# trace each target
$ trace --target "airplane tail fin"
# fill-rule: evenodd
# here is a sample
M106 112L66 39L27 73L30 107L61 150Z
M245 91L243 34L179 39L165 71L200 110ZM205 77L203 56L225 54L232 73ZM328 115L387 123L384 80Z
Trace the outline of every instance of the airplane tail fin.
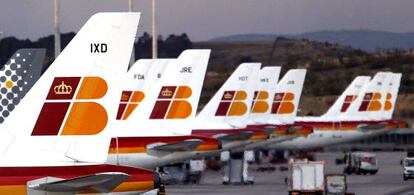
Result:
M386 72L378 72L373 78L366 86L366 87L362 89L358 96L354 101L349 107L347 111L342 113L339 117L345 120L377 120L381 119L383 114L382 110L385 100L389 82L392 77L390 73Z
M387 91L385 100L383 108L384 108L384 119L387 120L391 119L395 109L395 106L398 95L400 85L402 74L400 73L392 73L392 77L390 83L390 84L388 87L388 91Z
M122 94L117 113L116 120L120 120L122 121L127 120L132 112L134 112L144 98L145 94L142 92L142 88L154 85L161 77L168 63L174 59L140 59L134 63L134 64L130 69L127 74L127 79L126 83L123 83L123 89Z
M210 54L211 50L199 49L185 50L177 59L170 60L164 71L158 69L154 69L155 72L163 72L161 78L156 82L144 86L142 90L144 97L137 109L130 115L129 119L124 122L120 131L114 134L118 136L135 136L139 135L156 136L164 136L169 134L180 135L186 135L191 133L191 121L194 119L198 104ZM152 131L142 131L147 129ZM150 74L154 76L159 74Z
M270 116L268 123L273 124L290 124L294 122L296 116L303 87L306 74L306 69L292 69L294 70L289 70L279 82L276 89L275 94L271 95L272 101L271 107Z
M79 161L85 161L100 162L105 161L110 140L107 131L115 126L112 119L116 117L117 103L121 95L120 83L127 70L140 15L139 13L99 13L92 16L85 24L38 81L26 95L19 105L4 124L4 130L17 138L28 138L27 145L10 146L27 148L31 140L42 140L46 143L53 142L54 150L67 157ZM30 145L34 148L47 146L51 144Z
M205 129L205 125L208 123L212 128L215 124L219 128L223 128L223 125L233 127L242 128L246 126L248 121L250 111L251 103L253 99L254 89L256 85L261 64L259 63L243 63L238 67L203 109L196 118L195 129Z
M270 67L263 67L259 72L259 79L256 86L255 90L251 109L250 118L252 123L260 123L262 124L267 122L269 116L271 105L273 100L270 96L275 93L280 74L281 67L274 67L268 66Z
M356 98L363 88L368 84L370 80L370 76L357 76L346 89L330 108L322 117L335 117L339 116L340 113L342 113L346 112L349 107Z
M1 87L0 90L1 94L0 99L1 104L0 115L0 123L3 123L4 121L14 109L20 101L31 88L35 82L39 79L43 65L44 59L45 59L46 49L26 48L28 49L21 49L17 50L3 67L0 71L0 83Z

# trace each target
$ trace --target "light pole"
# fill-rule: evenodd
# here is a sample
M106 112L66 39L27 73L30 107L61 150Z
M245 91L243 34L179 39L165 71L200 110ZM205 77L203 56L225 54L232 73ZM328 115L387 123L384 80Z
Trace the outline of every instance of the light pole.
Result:
M157 58L157 40L156 23L156 4L155 0L152 0L152 58L155 59Z
M135 42L134 40L132 52L129 65L128 68L128 69L132 67L131 66L135 63L135 52L134 50ZM129 12L133 12L133 0L128 0L128 10Z
M54 43L55 55L55 60L59 54L60 54L61 50L60 31L59 22L59 0L54 0L54 37L55 45Z

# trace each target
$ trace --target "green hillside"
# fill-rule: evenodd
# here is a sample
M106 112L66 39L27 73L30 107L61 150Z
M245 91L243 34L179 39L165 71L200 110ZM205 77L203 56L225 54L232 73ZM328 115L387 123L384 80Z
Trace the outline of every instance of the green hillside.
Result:
M199 42L193 43L193 48L205 48L212 49L212 55L210 59L209 71L205 84L205 91L202 103L207 102L214 93L241 62L262 62L264 66L274 65L278 66L282 66L282 75L286 71L293 68L307 68L308 72L305 82L304 90L300 107L301 114L311 114L318 115L326 111L336 98L357 75L368 75L372 76L379 71L385 71L402 72L403 76L400 91L400 96L398 100L396 109L395 116L408 119L414 116L414 89L411 84L414 83L414 52L394 49L375 53L369 53L349 47L334 44L305 40L295 40L280 38L276 41L254 41L232 42L228 41L218 42Z

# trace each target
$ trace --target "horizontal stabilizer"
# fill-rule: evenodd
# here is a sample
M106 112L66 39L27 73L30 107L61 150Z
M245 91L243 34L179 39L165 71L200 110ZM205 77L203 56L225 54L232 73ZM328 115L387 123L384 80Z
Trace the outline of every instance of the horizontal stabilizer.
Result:
M203 141L199 139L188 139L190 140L186 140L172 143L166 144L160 144L162 145L157 144L157 145L152 147L151 150L154 150L166 152L170 152L187 151L192 151L194 150L203 143Z
M130 177L129 175L124 173L118 172L109 172L105 173L101 173L85 176L69 179L63 179L52 177L48 177L35 180L29 182L28 185L29 194L37 194L41 191L46 192L75 192L90 191L98 193L106 193L110 192L123 182Z
M387 123L385 122L379 122L381 123L367 124L358 125L358 129L361 131L368 131L375 130L384 129L387 125Z
M235 141L246 140L250 139L253 135L255 133L251 132L240 132L242 133L237 133L227 134L217 135L215 138L221 141Z
M252 150L263 149L270 145L277 144L286 141L292 140L296 138L301 137L297 135L286 135L282 136L274 137L267 139L268 140L252 143L244 147L239 149L241 151L248 150Z

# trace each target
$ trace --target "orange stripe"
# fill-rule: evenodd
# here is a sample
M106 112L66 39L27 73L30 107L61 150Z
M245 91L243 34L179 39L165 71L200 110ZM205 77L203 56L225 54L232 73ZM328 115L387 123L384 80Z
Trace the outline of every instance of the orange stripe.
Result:
M120 154L137 153L145 153L146 151L146 147L121 147L123 148L118 148L118 150L115 148L110 148L108 153L111 154Z
M124 182L115 188L112 192L131 192L142 191L146 191L153 190L154 188L154 182L152 181L140 181L138 182Z
M197 147L196 150L197 151L206 151L215 150L219 149L218 145L201 145Z
M27 186L25 185L2 185L4 186L0 186L0 194L9 194L18 195L20 194L25 195L27 192Z
M122 183L111 192L127 192L146 191L153 190L154 188L154 182L152 181L139 181L135 182L124 182ZM27 186L25 185L6 185L4 186L0 186L0 194L8 194L19 195L23 195L27 194Z
M118 148L118 153L117 150L114 146L114 148L110 148L108 152L110 154L123 154L140 153L145 153L147 152L146 147L126 147ZM204 151L215 150L219 149L217 145L201 145L196 148L196 151Z
M267 136L265 135L254 135L249 139L253 141L266 140L267 138Z

